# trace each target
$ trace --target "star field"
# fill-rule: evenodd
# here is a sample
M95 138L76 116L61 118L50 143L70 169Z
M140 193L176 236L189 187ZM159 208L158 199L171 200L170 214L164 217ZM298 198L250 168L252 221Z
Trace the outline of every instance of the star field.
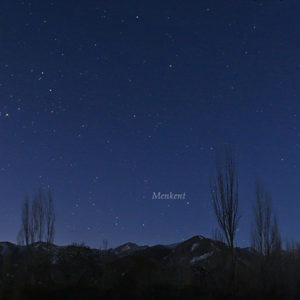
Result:
M0 239L14 242L19 228L21 205L26 194L32 195L39 186L52 188L57 215L55 243L62 244L82 241L97 248L107 238L111 247L129 241L144 244L173 243L197 234L210 236L216 225L209 194L209 178L213 174L215 152L226 144L232 144L236 150L240 177L240 190L241 222L237 238L240 246L249 246L249 238L255 178L260 176L272 194L274 207L278 215L280 229L284 238L300 239L297 229L300 225L298 216L300 193L299 173L300 127L299 81L300 75L300 4L295 1L192 1L188 4L183 1L75 1L5 1L1 2L0 35L0 157L1 213ZM157 191L187 194L186 200L153 200L152 193Z

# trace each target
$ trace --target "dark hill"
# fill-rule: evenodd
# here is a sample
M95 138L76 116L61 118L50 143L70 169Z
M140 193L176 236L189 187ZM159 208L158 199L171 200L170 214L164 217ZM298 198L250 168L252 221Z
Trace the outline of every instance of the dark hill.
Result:
M230 295L231 253L224 243L200 236L195 236L185 241L171 245L140 246L133 243L127 243L116 248L105 250L91 249L83 245L58 246L52 244L36 243L28 247L20 246L5 242L0 243L1 299L103 299L218 299ZM249 248L244 249L236 248L238 277L240 292L248 292L251 286L249 278L256 278L258 255Z

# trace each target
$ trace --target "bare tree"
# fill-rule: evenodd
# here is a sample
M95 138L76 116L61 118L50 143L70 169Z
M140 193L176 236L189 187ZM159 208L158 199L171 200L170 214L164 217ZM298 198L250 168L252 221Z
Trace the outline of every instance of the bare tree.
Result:
M218 156L216 159L216 176L210 183L210 189L213 207L217 220L218 224L227 244L230 249L234 249L234 244L235 236L237 229L239 221L239 214L238 209L239 205L238 188L238 180L237 171L234 159L232 150L226 147L225 152L225 158L223 163Z
M210 181L210 189L213 207L220 230L231 252L231 286L232 298L235 298L236 292L236 265L235 244L234 246L236 232L238 227L239 219L239 209L238 182L237 168L232 150L228 146L225 150L225 157L221 160L220 155L216 157L216 177Z
M26 196L22 207L21 216L21 227L17 235L17 243L21 245L25 245L28 246L33 243L35 242L35 224L33 216L33 210L31 206L30 208L30 201L29 197Z
M264 293L268 293L274 289L274 286L277 286L281 284L283 280L282 273L281 246L281 239L278 228L277 219L273 211L271 203L271 196L265 189L262 183L257 179L255 187L256 202L254 206L254 220L251 231L251 242L252 246L259 254L256 261L257 283L260 288Z
M24 202L22 210L22 223L21 230L19 233L19 235L23 234L23 242L24 242L26 246L28 246L30 241L30 212L29 199L26 195ZM20 236L19 237L20 239Z
M254 223L252 226L251 238L252 246L259 254L265 257L269 257L273 253L281 249L281 239L278 228L277 219L272 210L271 199L270 194L266 192L261 182L257 180L256 183L256 202L254 208Z
M48 191L48 196L46 200L45 206L45 210L46 228L46 241L49 245L49 243L53 243L54 239L55 229L54 227L55 223L55 216L54 203L52 193L50 189Z
M36 240L36 236L35 223L33 215L32 204L31 206L31 210L30 212L29 225L30 223L29 228L30 244L33 244Z
M41 188L37 191L37 192L33 202L33 213L36 226L35 225L36 231L37 241L43 241L44 234L45 230L45 200L46 202L45 196Z

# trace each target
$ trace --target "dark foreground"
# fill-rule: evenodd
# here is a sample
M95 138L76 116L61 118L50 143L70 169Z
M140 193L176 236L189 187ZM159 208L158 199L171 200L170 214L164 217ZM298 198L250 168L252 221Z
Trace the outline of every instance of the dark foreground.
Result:
M29 247L19 246L9 243L0 243L0 299L26 299L30 300L39 299L103 299L107 300L124 299L190 299L264 299L300 299L300 251L296 249L275 254L267 260L259 256L251 249L236 249L236 276L233 282L230 251L223 243L199 236L196 236L184 242L167 246L159 245L151 247L137 245L128 243L115 249L101 250L91 249L82 245L75 245L63 247L38 243Z

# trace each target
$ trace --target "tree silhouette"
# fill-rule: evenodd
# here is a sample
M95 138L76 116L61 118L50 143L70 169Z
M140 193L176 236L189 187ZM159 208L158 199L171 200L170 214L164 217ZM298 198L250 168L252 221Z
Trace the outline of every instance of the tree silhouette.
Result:
M231 252L231 260L232 272L231 277L232 291L233 299L235 296L236 261L234 241L239 221L239 211L238 178L236 165L232 149L226 146L223 159L219 154L216 158L216 175L210 182L210 190L212 202L216 218L220 229Z
M30 201L29 197L25 197L22 209L21 218L21 227L18 233L17 240L18 244L23 244L28 245L38 241L43 241L47 243L53 243L54 239L55 231L55 217L54 202L51 190L49 189L47 193L40 188L35 194L32 201Z
M281 240L278 228L277 219L272 210L271 201L271 197L269 193L265 191L262 183L258 179L256 182L256 202L254 208L254 223L252 226L251 239L252 247L261 255L265 257L269 257L274 252L281 248Z

